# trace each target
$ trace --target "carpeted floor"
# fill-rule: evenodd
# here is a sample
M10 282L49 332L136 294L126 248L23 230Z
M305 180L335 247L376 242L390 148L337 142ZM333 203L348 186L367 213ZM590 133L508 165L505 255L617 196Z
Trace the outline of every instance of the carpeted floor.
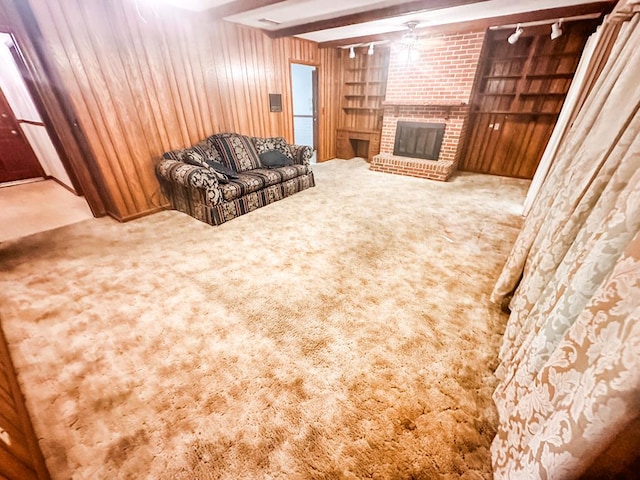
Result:
M46 460L54 479L376 479L491 478L489 447L497 423L491 396L497 351L506 318L487 298L521 223L518 211L529 182L463 173L448 184L371 172L363 160L334 161L315 166L318 186L214 228L172 210L123 224L98 218L0 245L0 315Z

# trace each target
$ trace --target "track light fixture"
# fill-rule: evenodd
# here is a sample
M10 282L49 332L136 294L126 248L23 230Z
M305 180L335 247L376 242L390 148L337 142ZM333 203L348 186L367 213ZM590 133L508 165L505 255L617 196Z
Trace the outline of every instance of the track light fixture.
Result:
M349 58L353 59L354 57L355 59L355 51L353 46L351 46L349 52Z
M552 24L551 29L551 39L554 40L561 36L563 33L562 28L561 30L562 19L559 20Z
M524 31L522 27L521 27L519 23L516 28L515 32L508 37L508 43L511 44L515 44L523 33Z
M369 46L368 51L367 49L367 54L370 56L374 54L374 45L372 42Z

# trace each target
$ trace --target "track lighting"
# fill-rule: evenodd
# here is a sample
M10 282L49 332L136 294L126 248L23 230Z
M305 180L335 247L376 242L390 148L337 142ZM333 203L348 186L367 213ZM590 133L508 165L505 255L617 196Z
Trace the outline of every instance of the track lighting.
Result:
M368 51L367 49L367 54L370 56L374 54L374 45L372 42L369 46Z
M524 31L522 27L521 27L519 23L516 28L515 32L508 37L508 43L511 44L515 44L523 33Z
M351 48L350 46L349 54L349 58L353 59L354 57L355 59L355 51L353 45Z
M561 36L563 33L561 26L562 20L559 20L552 24L551 29L551 39L554 40Z

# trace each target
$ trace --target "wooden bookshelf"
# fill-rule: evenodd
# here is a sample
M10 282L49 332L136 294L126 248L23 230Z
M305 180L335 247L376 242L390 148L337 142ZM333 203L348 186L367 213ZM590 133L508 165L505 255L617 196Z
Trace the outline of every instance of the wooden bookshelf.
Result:
M383 102L386 92L386 86L388 69L389 51L386 47L377 47L373 55L367 55L367 47L356 48L356 58L349 58L349 50L341 50L342 77L341 110L340 120L337 128L380 132L382 127Z

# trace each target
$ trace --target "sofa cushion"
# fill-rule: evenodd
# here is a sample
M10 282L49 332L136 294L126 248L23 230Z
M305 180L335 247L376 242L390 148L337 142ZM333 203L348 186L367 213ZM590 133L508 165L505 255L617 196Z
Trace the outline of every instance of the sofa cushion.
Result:
M252 140L258 154L264 153L268 151L276 150L279 151L293 161L295 158L291 150L289 145L283 137L271 137L267 138L253 137Z
M274 169L276 171L281 175L282 175L283 181L289 180L293 178L307 174L310 172L310 168L306 165L295 164L293 165L281 167Z
M309 170L305 165L294 165L269 169L256 169L249 172L250 175L259 176L263 181L266 187L274 185L297 177L309 173Z
M273 168L291 165L293 164L293 160L285 155L281 152L277 150L270 150L259 154L260 161L262 167L269 168Z
M222 163L236 172L243 172L261 167L257 151L254 146L249 137L237 134L217 134L210 137L211 142L222 158Z
M229 179L228 183L219 185L225 201L231 201L253 192L255 192L265 187L265 181L263 176L252 173L239 173L237 179Z

